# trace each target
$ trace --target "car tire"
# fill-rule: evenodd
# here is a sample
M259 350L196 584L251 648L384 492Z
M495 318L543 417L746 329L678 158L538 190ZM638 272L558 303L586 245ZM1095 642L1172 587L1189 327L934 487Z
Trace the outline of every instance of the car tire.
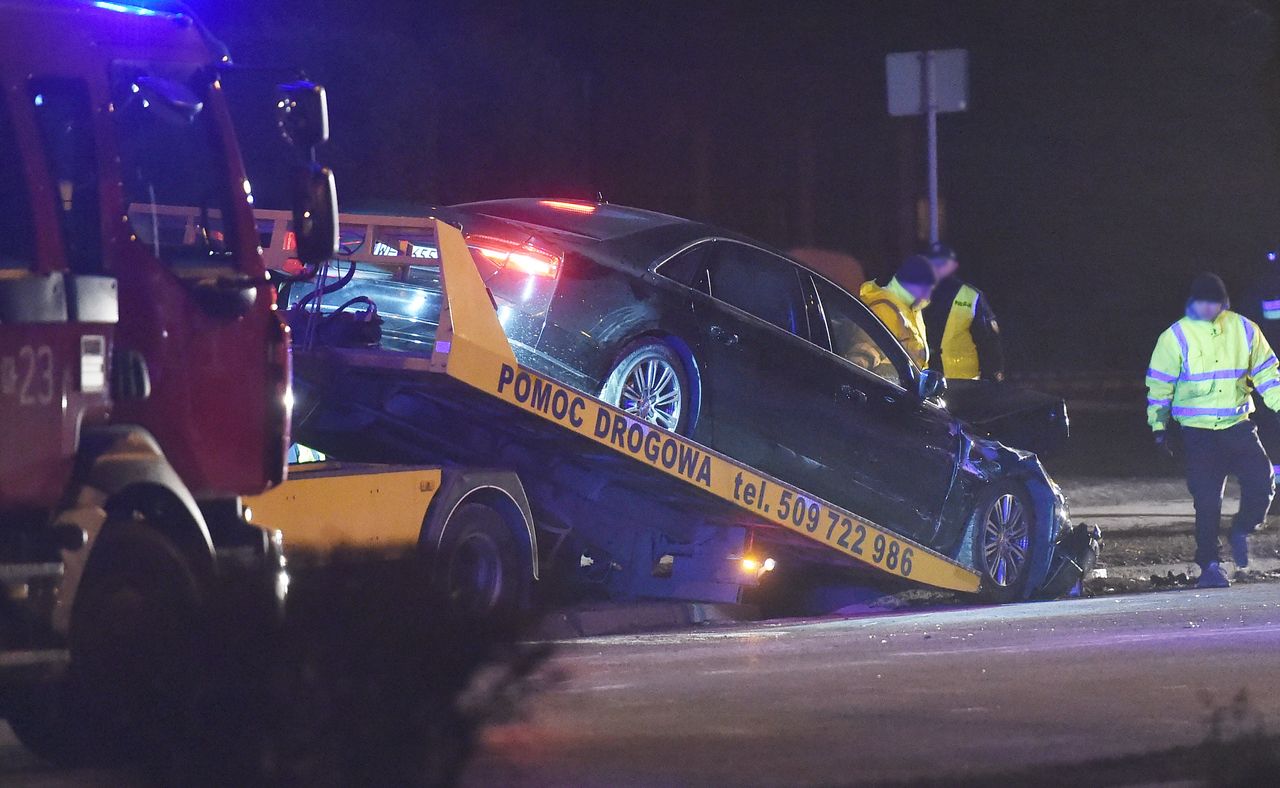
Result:
M1029 494L1019 484L999 483L992 486L982 497L971 518L973 566L981 575L981 585L978 594L980 601L991 604L1001 604L1025 600L1029 575L1039 546L1034 511Z
M670 345L658 339L646 338L633 343L623 351L607 377L600 396L606 402L641 420L682 435L689 434L696 405L694 394L684 360Z
M434 583L438 592L446 599L452 611L465 617L498 623L514 621L527 609L530 592L530 570L502 514L484 503L470 502L458 506L445 523L443 540L435 561Z

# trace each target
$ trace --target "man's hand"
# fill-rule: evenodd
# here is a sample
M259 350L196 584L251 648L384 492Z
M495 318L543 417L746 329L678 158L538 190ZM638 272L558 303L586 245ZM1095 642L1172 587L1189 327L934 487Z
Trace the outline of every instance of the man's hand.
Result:
M1170 459L1174 459L1174 451L1167 430L1159 430L1154 433L1154 444L1157 452L1160 457Z

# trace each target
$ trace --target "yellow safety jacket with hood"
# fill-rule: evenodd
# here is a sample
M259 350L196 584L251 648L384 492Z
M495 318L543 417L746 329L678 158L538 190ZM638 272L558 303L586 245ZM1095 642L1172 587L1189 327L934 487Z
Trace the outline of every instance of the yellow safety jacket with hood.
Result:
M1254 409L1250 393L1256 390L1270 410L1280 410L1280 363L1257 324L1240 314L1224 309L1216 320L1207 321L1185 316L1160 335L1145 378L1148 390L1148 420L1153 431L1165 430L1171 418L1185 427L1222 430L1243 422Z
M920 369L928 368L929 353L923 311L928 304L927 300L916 300L895 277L884 287L871 280L864 283L859 292L859 297L886 326L902 345Z

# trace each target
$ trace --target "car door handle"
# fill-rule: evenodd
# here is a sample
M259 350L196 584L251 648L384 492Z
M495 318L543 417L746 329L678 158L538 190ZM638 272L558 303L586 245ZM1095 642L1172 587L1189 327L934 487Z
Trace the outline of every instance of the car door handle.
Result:
M840 398L851 402L857 405L865 405L868 400L867 394L863 391L851 385L845 384L840 386L839 393Z
M711 338L727 346L733 346L739 344L739 335L719 326L710 326L710 334Z

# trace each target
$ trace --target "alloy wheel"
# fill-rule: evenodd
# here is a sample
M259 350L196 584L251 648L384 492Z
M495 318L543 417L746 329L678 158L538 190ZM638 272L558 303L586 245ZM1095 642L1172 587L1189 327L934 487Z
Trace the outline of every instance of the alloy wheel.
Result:
M982 553L985 559L986 574L991 582L1003 587L1009 587L1018 582L1025 568L1030 548L1030 531L1026 508L1014 493L1007 493L998 497L989 508L982 529Z
M674 431L680 423L684 404L684 394L679 376L674 368L665 359L649 356L637 360L627 372L624 378L618 405L624 411L645 421L665 429Z

